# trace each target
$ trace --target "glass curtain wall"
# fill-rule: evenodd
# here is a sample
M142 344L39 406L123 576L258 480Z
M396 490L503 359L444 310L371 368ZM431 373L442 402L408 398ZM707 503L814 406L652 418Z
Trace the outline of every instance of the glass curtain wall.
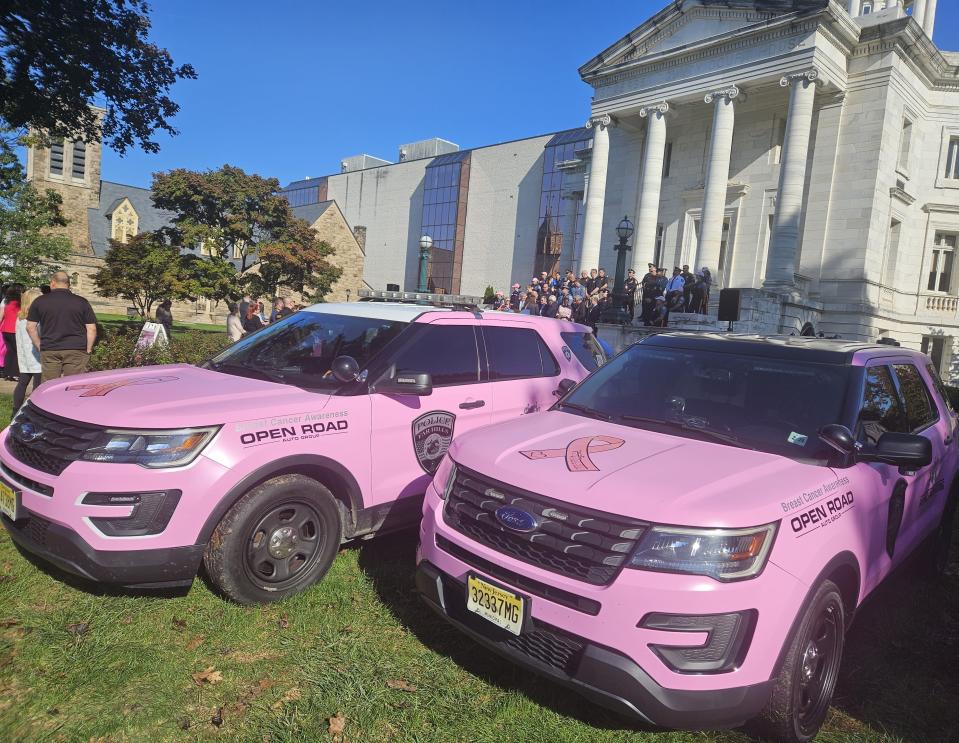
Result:
M578 255L581 247L585 203L581 193L574 199L563 199L565 171L560 165L565 164L575 171L579 153L588 148L592 140L592 130L583 128L557 134L545 145L543 178L536 251L536 274L545 271L551 273L557 270L564 271L572 265L574 255ZM564 245L568 234L572 235L574 246Z
M458 294L460 290L470 170L470 151L446 154L435 158L425 170L423 210L421 224L421 234L430 236L433 241L428 267L428 290L435 293Z
M328 200L328 182L326 178L313 178L294 182L279 191L279 195L287 199L291 207L297 207L321 203Z

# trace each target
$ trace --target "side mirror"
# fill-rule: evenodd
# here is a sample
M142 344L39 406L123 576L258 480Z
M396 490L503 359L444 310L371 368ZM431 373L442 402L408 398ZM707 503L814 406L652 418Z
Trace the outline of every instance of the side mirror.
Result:
M360 371L358 362L353 357L344 355L345 356L339 356L333 360L331 367L331 371L333 375L338 381L346 383L351 382L356 380Z
M843 455L853 455L856 451L856 441L851 431L845 426L837 424L829 424L820 429L818 435L821 440Z
M910 434L887 432L882 435L875 446L864 447L857 455L858 461L873 462L878 462L896 466L905 471L915 471L931 464L933 455L931 441L923 436Z
M564 378L559 382L558 387L553 393L556 397L563 397L571 391L576 385L576 381L566 378Z
M430 373L410 372L393 372L380 381L375 386L375 392L380 394L426 396L431 395L433 390L431 377Z

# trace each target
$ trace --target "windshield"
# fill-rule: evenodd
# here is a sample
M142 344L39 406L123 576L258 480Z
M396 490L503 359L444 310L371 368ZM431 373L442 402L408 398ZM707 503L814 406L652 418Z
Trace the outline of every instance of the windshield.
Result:
M350 356L355 359L361 370L388 343L407 327L407 323L380 319L313 312L299 312L241 340L214 358L209 365L214 370L332 392L343 385L330 372L333 360L340 356Z
M758 450L823 464L831 459L833 450L817 438L817 433L825 424L842 423L843 407L850 372L849 367L680 349L664 349L637 344L606 364L557 405L566 412L609 420L620 424Z

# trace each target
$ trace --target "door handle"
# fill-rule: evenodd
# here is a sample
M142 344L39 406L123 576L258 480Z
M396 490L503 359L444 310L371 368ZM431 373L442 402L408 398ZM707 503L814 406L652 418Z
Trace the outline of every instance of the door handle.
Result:
M459 408L468 410L471 409L476 409L485 406L485 400L479 400L477 401L471 401L463 402L459 404Z

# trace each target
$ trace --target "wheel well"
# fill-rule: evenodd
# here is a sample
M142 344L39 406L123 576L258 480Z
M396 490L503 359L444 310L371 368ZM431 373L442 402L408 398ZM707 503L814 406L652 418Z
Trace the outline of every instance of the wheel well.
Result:
M343 529L344 535L351 533L355 526L356 516L355 508L349 496L350 486L342 475L331 468L318 464L304 464L292 465L284 469L271 473L267 479L286 474L298 474L314 479L329 490L341 508L341 514L344 518Z
M851 623L859 601L860 584L858 572L850 564L841 564L832 570L825 578L832 581L839 589L846 611L846 624L847 628Z

